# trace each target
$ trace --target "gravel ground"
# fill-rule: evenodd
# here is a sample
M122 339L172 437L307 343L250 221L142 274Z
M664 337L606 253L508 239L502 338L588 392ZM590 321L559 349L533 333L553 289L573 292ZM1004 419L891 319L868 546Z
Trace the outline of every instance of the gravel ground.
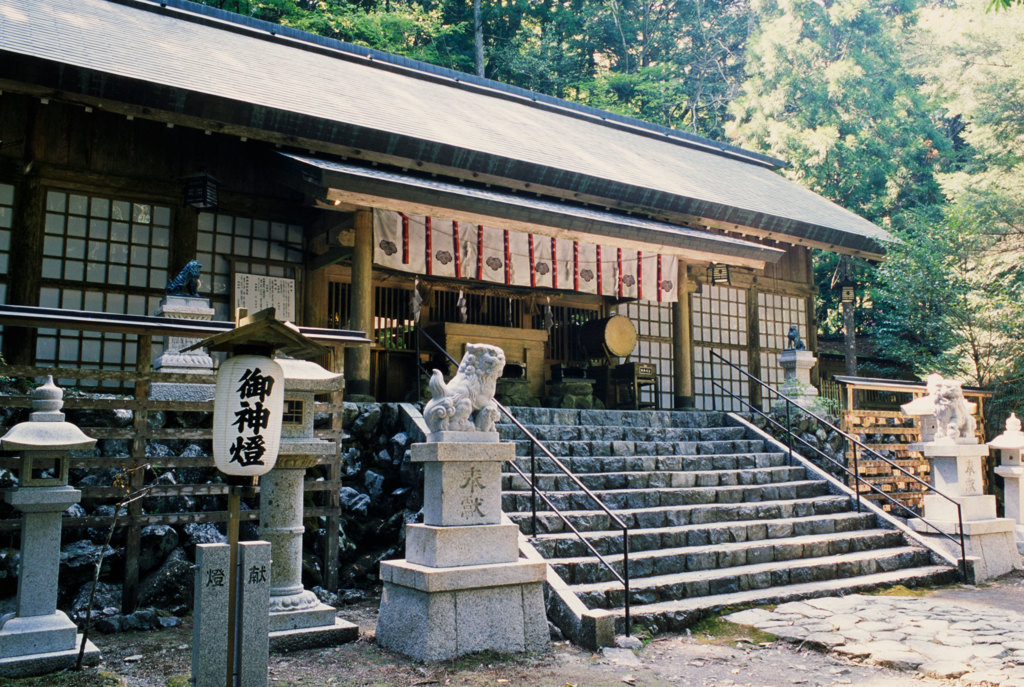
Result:
M931 685L954 684L864 664L802 649L724 622L704 623L688 635L667 634L645 639L640 649L617 648L594 653L577 648L566 642L556 642L547 654L527 656L478 655L438 664L420 664L378 648L373 639L378 599L371 599L364 603L343 608L341 616L360 625L360 641L340 647L302 651L270 656L271 687L314 686L418 687L432 685L481 686L608 687L626 685L674 686L679 685L809 685L901 686L911 684ZM158 632L93 637L103 652L103 663L95 673L119 677L129 687L186 687L190 668L191 626L187 620L180 627ZM104 682L76 682L67 684L100 685ZM47 687L58 682L31 683Z

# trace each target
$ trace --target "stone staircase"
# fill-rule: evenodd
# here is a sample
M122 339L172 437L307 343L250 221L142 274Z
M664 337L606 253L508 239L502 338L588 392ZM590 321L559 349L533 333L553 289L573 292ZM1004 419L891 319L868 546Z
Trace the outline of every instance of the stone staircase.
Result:
M787 454L774 450L745 426L731 426L723 412L603 411L515 408L512 412L593 492L626 523L629 530L632 621L656 631L681 630L709 613L732 606L847 593L893 584L924 585L953 581L956 569L868 509L859 514L850 496L800 463L790 467ZM567 614L552 605L575 606L575 627L563 628L578 644L601 644L600 640L580 638L581 616L614 617L615 632L624 632L624 588L570 530L538 498L537 535L530 543L558 577L550 576L549 616L564 626ZM551 500L621 573L621 529L539 451L536 481ZM503 478L503 509L525 535L531 535L530 492L522 478L508 471ZM498 426L504 440L517 441L517 466L530 475L530 444L511 423Z

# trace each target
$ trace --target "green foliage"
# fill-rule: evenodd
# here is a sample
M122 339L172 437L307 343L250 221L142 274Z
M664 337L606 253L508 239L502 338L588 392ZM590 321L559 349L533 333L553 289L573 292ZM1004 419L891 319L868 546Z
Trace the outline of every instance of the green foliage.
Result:
M822 3L811 0L758 0L752 4L757 27L747 48L744 93L733 101L730 109L736 120L728 130L740 144L763 150L790 162L789 176L876 223L887 224L894 214L942 200L934 174L936 165L949 148L946 138L936 127L929 107L901 62L903 34L912 23L912 15L901 6L876 0L840 0Z
M1018 359L1024 356L1022 289L1020 283L1005 277L1003 240L991 233L972 205L961 203L948 206L942 215L920 214L899 235L901 242L891 250L887 260L880 268L876 328L879 344L890 355L913 366L919 374L938 372L984 386L1007 376Z

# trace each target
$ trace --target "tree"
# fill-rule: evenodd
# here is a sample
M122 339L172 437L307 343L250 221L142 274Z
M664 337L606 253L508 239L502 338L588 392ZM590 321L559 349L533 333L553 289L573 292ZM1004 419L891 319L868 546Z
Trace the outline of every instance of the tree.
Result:
M891 355L912 365L920 375L935 372L964 379L983 387L1005 378L1024 356L1024 284L1008 272L999 238L988 231L976 208L966 203L948 205L940 217L932 213L915 213L880 269L874 324L879 345Z

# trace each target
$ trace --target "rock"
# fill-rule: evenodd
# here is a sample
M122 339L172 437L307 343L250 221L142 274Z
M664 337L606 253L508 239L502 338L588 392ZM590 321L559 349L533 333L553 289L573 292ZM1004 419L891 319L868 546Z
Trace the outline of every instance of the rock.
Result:
M59 575L59 587L65 594L69 595L80 588L84 583L92 580L101 552L103 552L103 562L101 572L101 578L111 575L122 561L119 552L110 546L104 548L102 544L96 544L88 540L80 540L63 547L60 554Z
M342 408L342 424L344 429L350 429L359 415L359 407L357 404L349 402L344 402Z
M364 484L371 499L376 502L379 502L382 495L385 481L385 477L377 472L371 470L366 472L364 476Z
M172 526L159 524L161 525L149 525L142 529L141 536L139 559L139 565L142 572L147 572L161 563L179 544L179 537L177 531Z
M173 452L171 448L165 444L154 442L148 442L146 446L145 454L147 458L156 459L164 459L173 455Z
M564 635L560 629L553 623L549 619L548 623L549 635L551 642L556 642L565 641L566 639Z
M176 615L180 615L188 611L192 602L193 578L193 570L184 549L179 548L174 550L157 570L141 581L139 591L139 600L141 604L150 605L165 609Z
M94 619L102 615L109 615L104 611L111 608L116 609L121 607L122 593L122 588L120 584L104 582L97 582L96 590L92 602L92 615ZM84 621L89 607L89 598L92 591L92 582L90 581L81 586L71 606L71 617L78 622Z
M177 495L173 496L148 497L143 499L143 506L146 511L159 513L190 512L195 511L195 499L191 497ZM173 471L165 471L151 483L158 487L173 487L178 485L179 483Z
M113 485L119 471L112 468L91 471L74 484L79 488L85 487L102 486L109 486Z
M131 455L131 446L129 440L121 439L103 439L97 442L97 449L104 457L127 457Z
M341 604L348 605L359 603L366 600L367 596L366 592L360 589L345 589L339 591L338 597Z
M363 517L367 515L371 500L369 495L361 493L350 487L342 487L339 493L340 504L344 512Z
M182 528L185 536L186 537L184 547L190 553L190 558L194 560L194 553L196 544L213 543L226 543L227 539L213 523L188 523Z
M338 595L327 590L320 586L314 586L310 589L322 603L332 606L338 607L341 603Z
M163 411L150 411L146 416L146 421L148 428L152 430L164 428L166 424L166 413Z
M117 616L103 617L98 618L92 623L92 627L97 631L106 634L112 634L121 632L124 616L116 615Z
M380 422L382 413L380 404L372 403L364 406L360 414L353 424L352 429L352 433L365 439L369 438L373 436Z
M63 517L79 518L87 516L87 512L81 504L75 503L68 507L63 513Z
M165 629L179 626L181 622L179 618L171 616L159 616L158 619L159 627Z

